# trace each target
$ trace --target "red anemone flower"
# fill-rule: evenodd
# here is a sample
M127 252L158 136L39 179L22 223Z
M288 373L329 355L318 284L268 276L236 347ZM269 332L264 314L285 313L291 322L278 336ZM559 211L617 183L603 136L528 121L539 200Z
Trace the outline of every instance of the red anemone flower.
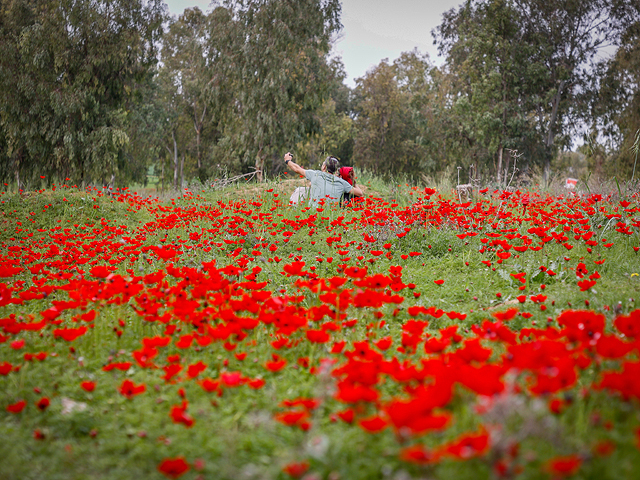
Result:
M119 388L119 392L124 396L130 399L134 396L142 393L146 391L146 384L135 385L132 381L127 379L123 381Z
M7 406L6 409L9 413L13 413L16 414L20 413L26 406L26 401L22 400L19 401L14 403Z
M81 383L81 388L88 392L91 392L95 390L96 384L95 382L89 381L85 381Z
M42 411L46 410L49 406L50 405L50 401L49 398L45 397L42 397L36 404L37 408Z
M163 460L158 466L158 471L159 471L166 476L173 479L180 477L190 469L189 464L185 461L184 457L177 457L175 458L168 458Z
M582 459L578 455L574 454L572 455L555 457L549 460L545 465L545 469L552 474L563 476L572 476L578 471L582 463Z
M283 472L294 478L299 478L303 476L308 470L310 466L308 461L303 461L301 462L293 462L288 464L283 467Z

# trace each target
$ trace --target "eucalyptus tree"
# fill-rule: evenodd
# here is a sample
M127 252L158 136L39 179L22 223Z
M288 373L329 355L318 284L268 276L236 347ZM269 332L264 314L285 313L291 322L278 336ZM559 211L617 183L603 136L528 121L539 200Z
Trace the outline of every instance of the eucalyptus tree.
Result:
M82 183L107 180L118 173L119 166L125 161L123 153L129 140L125 128L127 113L126 104L141 82L145 80L156 61L156 51L165 9L161 0L96 0L89 2L69 0L11 0L0 3L0 123L7 142L8 154L12 159L16 180L39 175L70 179Z
M389 64L386 59L367 72L365 76L356 80L355 98L356 132L354 151L354 159L357 164L375 173L386 175L415 175L423 171L423 162L427 157L427 140L422 126L421 108L424 102L421 96L425 94L430 68L428 59L420 56L417 52L403 54L394 64Z
M356 127L357 131L354 150L354 159L358 165L378 174L389 173L393 166L394 172L400 164L403 136L403 132L408 114L408 98L399 89L393 66L385 59L378 65L371 69L363 77L356 79L356 98L359 100L356 107Z
M531 108L536 114L538 130L543 138L544 151L544 174L547 181L550 174L550 163L558 148L569 144L573 125L582 123L588 115L583 103L578 101L587 87L589 78L604 49L617 45L630 24L637 22L640 17L640 3L626 0L512 0L522 19L523 42L534 48L529 60L531 64L540 65L540 74L525 86L525 93L531 101Z
M458 8L445 13L443 22L434 33L437 39L440 53L446 56L447 62L444 71L449 74L456 91L449 114L458 119L457 128L460 135L466 139L472 154L467 156L478 171L488 165L495 174L498 185L505 179L505 150L518 149L526 130L535 127L529 122L523 95L523 84L537 75L536 65L528 63L529 48L523 43L518 12L505 0L474 1L468 0Z
M319 123L319 129L317 133L305 136L296 146L295 150L302 165L308 165L312 168L320 164L325 157L330 154L338 158L343 165L351 165L352 161L355 131L355 125L352 108L352 90L345 84L346 74L343 63L340 57L333 57L329 62L332 74L328 95L316 113Z
M622 39L621 43L613 57L602 62L597 93L592 112L593 132L604 136L610 140L610 146L614 152L609 166L604 166L609 173L637 179L640 173L638 162L640 150L640 21L629 25Z
M574 134L587 115L581 100L598 54L608 45L616 44L629 23L638 18L640 4L621 0L468 0L461 6L446 13L435 34L441 51L446 55L452 73L460 78L459 105L465 108L463 118L467 119L469 132L499 158L503 147L527 146L528 156L542 164L545 180L549 178L551 160L559 149L569 145Z
M433 65L428 54L423 54L416 49L409 52L403 52L393 63L396 79L400 92L407 97L409 112L405 134L405 152L411 152L413 159L407 162L405 169L408 174L432 175L442 168L446 161L445 153L447 149L442 149L442 128L446 126L438 121L434 122L433 111L438 108L436 96L439 85L439 69Z
M221 111L217 106L215 94L220 92L213 87L220 66L218 61L220 37L216 35L220 22L229 20L220 17L218 10L206 16L198 7L186 9L183 14L170 23L163 39L162 56L163 69L169 72L178 90L182 110L192 127L192 140L188 141L186 147L195 160L197 170L202 177L204 172L203 158L205 154L204 137L209 142L215 141Z
M172 157L165 153L166 139L172 117L170 110L171 105L165 101L162 82L157 73L153 78L141 85L134 100L127 107L127 135L129 139L129 143L124 153L125 161L124 167L119 170L129 180L146 186L149 180L156 176L164 192L164 170L166 159Z
M327 97L332 74L327 62L332 35L341 28L340 19L341 5L339 0L226 0L222 4L232 15L233 21L226 26L226 41L219 46L225 54L220 57L233 98L229 105L225 136L234 137L224 141L243 153L244 167L253 164L259 179L263 179L268 167L268 158L280 157L281 153L319 129L317 111Z

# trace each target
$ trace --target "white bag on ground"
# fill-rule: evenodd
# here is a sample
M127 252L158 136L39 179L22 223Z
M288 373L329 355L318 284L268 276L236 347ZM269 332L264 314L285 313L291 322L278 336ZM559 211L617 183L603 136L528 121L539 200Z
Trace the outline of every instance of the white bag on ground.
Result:
M296 188L296 189L292 194L290 198L290 203L294 205L296 205L301 202L307 199L308 195L308 188L303 186Z

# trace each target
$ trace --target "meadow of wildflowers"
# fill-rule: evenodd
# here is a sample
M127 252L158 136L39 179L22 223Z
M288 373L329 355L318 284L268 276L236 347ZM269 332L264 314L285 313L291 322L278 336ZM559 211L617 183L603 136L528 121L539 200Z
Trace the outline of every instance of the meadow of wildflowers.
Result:
M277 184L257 188L245 195L190 191L175 200L141 196L126 189L111 194L61 185L27 195L2 193L0 237L0 478L59 478L366 479L453 478L632 478L640 476L640 213L638 196L481 190L477 197L464 203L433 189L402 186L402 200L369 197L347 208L289 206L287 191Z

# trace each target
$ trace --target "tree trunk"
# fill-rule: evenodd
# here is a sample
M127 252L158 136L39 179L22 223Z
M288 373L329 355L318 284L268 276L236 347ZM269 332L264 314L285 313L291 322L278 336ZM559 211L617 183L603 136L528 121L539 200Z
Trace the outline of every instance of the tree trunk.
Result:
M22 156L22 146L19 151L15 157L15 170L16 188L16 192L19 193L21 188L20 181L20 177L19 173L21 160Z
M164 157L162 161L161 176L162 174L161 183L161 191L164 195L165 187L165 162Z
M264 175L265 157L262 152L264 147L260 147L260 148L256 157L255 165L256 175L258 182L262 183L264 180Z
M504 179L505 184L508 176L508 172L510 171L510 165L511 155L512 154L508 153L505 160L505 165L504 172L505 172Z
M497 182L500 187L501 184L502 165L503 157L503 147L501 143L498 148L497 172Z
M80 161L81 163L81 187L83 191L86 189L85 178L85 162L83 157Z
M554 142L555 135L554 133L558 115L559 104L560 104L562 94L566 81L564 80L559 83L558 89L553 99L553 103L551 116L549 120L547 136L545 144L546 148L546 153L544 161L544 170L543 175L545 186L548 185L550 174L550 166L552 155L552 149Z
M200 171L202 166L201 160L200 141L200 134L201 128L196 129L196 149L197 163L197 167L198 171Z
M185 156L184 151L181 158L180 173L180 191L181 195L184 187L184 170Z
M196 145L197 167L199 172L202 168L201 153L201 137L202 127L207 108L206 105L203 109L202 114L199 121L196 114L197 105L194 101L193 109L194 113L194 127L196 134Z
M172 132L173 148L173 155L174 171L173 184L174 190L178 191L178 184L179 164L178 155L177 142L175 138L175 132Z

